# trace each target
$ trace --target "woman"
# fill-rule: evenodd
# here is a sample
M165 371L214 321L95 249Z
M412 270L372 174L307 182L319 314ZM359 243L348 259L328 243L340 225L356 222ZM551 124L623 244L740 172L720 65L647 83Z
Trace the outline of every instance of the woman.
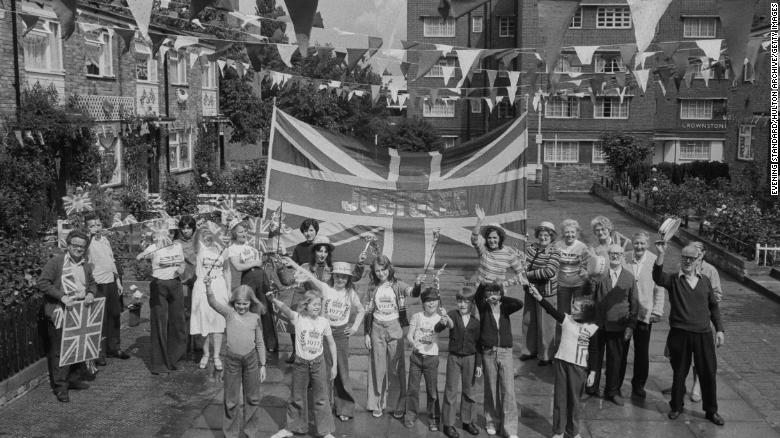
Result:
M581 230L577 220L567 219L560 224L563 239L555 241L554 246L560 253L560 267L557 279L558 283L557 310L564 314L571 314L572 301L580 296L585 294L587 281L587 246L578 239Z
M174 241L181 246L184 254L185 263L185 270L181 277L182 289L185 302L185 315L189 316L191 309L191 304L192 300L191 291L196 278L195 270L196 256L194 246L194 236L197 226L195 219L189 215L183 215L178 222L178 230Z
M475 210L477 217L477 221L471 235L471 242L477 252L479 259L478 279L479 283L477 293L484 292L484 288L487 284L498 282L504 287L520 284L524 285L528 283L524 271L522 257L513 249L503 245L507 234L499 224L489 224L483 227L482 225L485 219L485 213L477 203ZM510 268L516 275L511 278L507 278L507 272ZM481 233L483 241L478 240Z
M528 280L551 305L555 306L557 302L557 276L560 265L560 253L553 243L558 235L552 222L543 221L535 230L536 243L529 245L526 250L527 268L526 272ZM553 338L555 333L556 321L551 317L546 315L542 307L527 290L525 296L525 305L523 313L523 334L526 341L519 360L525 361L537 357L539 366L551 365L554 352Z
M217 244L215 235L207 229L200 229L196 235L196 267L197 279L193 287L192 313L190 320L190 334L203 336L203 355L199 365L202 370L207 367L210 358L209 351L210 343L214 351L213 357L215 370L221 371L223 367L220 354L226 325L225 318L208 304L204 279L210 277L210 288L218 302L227 307L230 297L224 271L226 270L224 252Z
M611 220L603 216L598 216L591 220L591 225L593 233L596 238L596 243L589 246L587 250L589 259L587 265L590 276L596 278L600 277L604 273L609 260L608 253L608 247L614 243L620 245L625 249L628 242L621 234L615 231ZM593 280L591 286L595 287Z
M226 252L230 263L232 285L247 285L251 287L258 301L262 305L253 307L252 311L261 315L261 321L265 347L270 352L275 352L278 347L278 341L273 320L272 306L267 301L266 293L270 290L270 282L263 268L263 263L262 259L265 249L261 242L261 248L256 248L249 244L246 222L237 222L231 229L231 244ZM265 308L264 313L258 310Z
M303 235L305 240L294 247L291 259L298 265L310 264L312 256L312 244L318 233L319 229L319 223L316 219L310 218L306 218L300 225L299 230ZM297 305L300 301L305 293L305 289L299 288L295 288L293 294L291 307L294 311ZM291 354L285 362L292 365L295 361L295 350L296 340L294 330L289 330L291 342L292 350Z
M176 230L176 223L164 222L157 224L154 230L153 243L137 256L137 260L151 259L153 279L150 284L150 324L151 372L156 375L167 375L169 371L178 369L177 364L186 351L187 333L185 326L184 307L181 283L179 279L185 268L184 254L180 244L172 242L172 232Z

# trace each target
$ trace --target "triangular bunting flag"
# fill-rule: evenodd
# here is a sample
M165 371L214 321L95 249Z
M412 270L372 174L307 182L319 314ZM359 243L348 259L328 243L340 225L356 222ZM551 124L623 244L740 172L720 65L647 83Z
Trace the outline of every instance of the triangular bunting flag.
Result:
M27 33L31 31L37 23L39 19L39 16L31 14L23 13L19 13L19 15L26 27L26 29L22 35L24 37Z
M574 49L577 55L577 57L583 65L587 65L591 64L593 55L600 46L574 46Z
M374 103L375 105L378 100L380 96L380 85L376 85L372 84L371 87L371 92L372 106Z
M617 83L619 87L624 88L622 87L626 87L626 72L620 71L615 73L615 78Z
M694 75L694 72L689 68L687 72L686 71L683 77L684 83L685 83L687 88L690 89L691 87L692 80Z
M192 52L190 52L189 55L189 67L192 68L193 68L195 64L199 59L199 54Z
M494 101L489 97L485 97L483 98L486 103L488 107L489 113L492 113L493 110L495 105Z
M759 38L755 38L748 41L746 57L746 62L748 62L754 67L756 66L757 62L758 55L763 41Z
M192 45L198 44L198 38L191 36L184 36L180 35L176 37L173 48L175 50Z
M706 39L704 40L696 40L697 45L705 54L709 58L717 61L720 57L721 46L723 39Z
M486 70L487 75L488 79L489 87L493 88L494 84L498 71L496 70Z
M635 57L635 65L634 63L635 68L645 68L645 63L646 59L654 55L659 52L637 52L636 56Z
M479 61L482 50L477 49L475 50L456 50L457 55L462 77L458 85L460 87L477 62Z
M291 60L292 55L299 47L295 45L285 44L275 44L278 51L279 55L281 59L288 67L292 67Z
M630 14L634 24L634 29L637 47L638 52L645 51L653 39L657 25L672 0L627 0L630 10Z
M661 42L656 44L666 56L668 58L672 58L672 57L679 47L679 42Z
M163 34L149 33L149 36L152 42L152 57L156 57L160 47L166 39L166 35Z
M135 20L142 37L146 40L150 40L148 32L152 9L153 5L153 1L145 0L127 0L128 6Z
M591 101L594 107L596 107L597 103L596 94L593 89L593 88L589 86L588 89L590 96Z
M623 44L619 46L620 48L621 58L624 66L630 67L632 65L631 62L632 59L637 52L636 45L634 44Z
M422 77L429 72L434 65L436 65L441 58L441 53L437 51L411 51L411 53L417 53L417 70L414 77L413 81L415 81Z
M442 66L442 74L445 86L447 85L450 79L454 76L455 68L454 66Z
M217 60L216 63L217 61L218 68L221 75L224 76L224 70L226 65L226 61L222 60Z
M123 43L123 47L121 53L122 56L129 51L135 35L135 29L128 29L115 27L114 30L120 37Z
M753 19L754 13L755 2L740 0L718 0L717 4L718 12L724 31L728 53L734 81L741 80L742 73L747 45Z
M324 25L323 18L320 12L318 11L317 11L314 18L312 25L313 28L319 28L324 29Z
M672 58L675 65L676 75L682 79L687 71L689 66L689 61L687 52L678 52L673 55Z
M456 19L464 15L488 1L489 0L440 0L438 7L438 11L443 18L452 17Z
M318 0L284 0L286 6L292 23L301 55L304 59L307 55L309 38L318 6Z
M508 86L510 87L506 87L507 92L507 96L509 100L510 104L512 104L513 105L515 100L518 87L516 86Z
M259 43L245 43L245 46L248 57L253 69L257 72L262 70L263 49L264 45Z
M633 74L637 82L641 88L643 93L646 91L647 86L647 82L650 70L648 69L638 69L633 71Z
M510 87L517 87L517 84L519 80L520 74L520 72L514 71L507 71L508 76L510 84Z
M364 48L347 48L347 69L350 70L354 69L357 64L364 56L368 49Z
M549 73L554 71L560 54L560 50L565 34L566 30L571 22L572 18L579 7L579 0L538 0L538 6L539 22L544 24L540 30L544 37L544 48L546 67L546 71Z
M454 47L455 46L440 44L435 44L436 50L438 50L442 52L442 56L446 56L447 54L451 53Z
M369 57L373 56L382 46L383 44L383 39L378 37L370 36L368 38Z
M76 17L76 0L53 0L52 7L62 27L61 31L62 33L62 39L66 40L71 36L75 29Z

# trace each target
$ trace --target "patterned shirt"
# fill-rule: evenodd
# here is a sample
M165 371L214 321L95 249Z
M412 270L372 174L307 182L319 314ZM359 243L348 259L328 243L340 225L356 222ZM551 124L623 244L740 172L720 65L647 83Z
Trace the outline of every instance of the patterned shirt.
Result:
M557 279L560 286L569 287L577 287L582 286L585 282L585 278L580 276L580 270L586 269L587 255L586 251L587 247L583 242L577 240L569 247L561 240L554 243L555 247L560 251L560 267Z
M510 280L510 284L517 284L524 281L523 262L520 256L514 249L505 246L494 250L490 250L481 242L477 241L476 243L472 240L473 245L477 251L480 261L478 272L478 279L480 283L484 284L496 281L500 282L506 280L506 271L510 268L518 275Z
M557 275L560 265L560 252L552 244L542 249L537 242L527 246L526 254L527 266L527 275L528 279L539 291L541 295L547 297L557 295Z

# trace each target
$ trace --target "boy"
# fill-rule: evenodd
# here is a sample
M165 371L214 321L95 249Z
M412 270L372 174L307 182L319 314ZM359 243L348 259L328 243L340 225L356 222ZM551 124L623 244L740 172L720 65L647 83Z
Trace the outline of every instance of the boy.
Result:
M446 370L446 380L443 407L443 433L450 438L458 438L459 434L454 426L455 422L458 393L458 381L462 385L460 413L463 429L472 435L478 435L479 431L474 424L476 417L474 394L474 379L482 376L482 356L477 346L480 335L480 322L474 313L474 290L470 288L464 288L456 294L457 308L447 313L449 321L449 353Z
M110 243L102 233L102 223L97 215L90 214L85 217L85 222L90 235L90 241L87 253L87 259L92 268L93 275L97 286L97 297L106 297L99 357L95 362L96 366L103 366L107 365L106 356L122 359L127 359L131 357L120 348L120 322L122 306L120 297L123 291L123 286L121 280L121 274L116 264Z
M424 310L413 315L409 325L407 339L413 347L413 351L410 357L410 363L407 390L406 408L404 424L407 428L412 428L417 417L419 398L419 391L421 376L425 377L427 397L427 409L429 417L429 431L439 431L439 414L440 410L437 387L438 357L439 353L436 334L440 332L451 323L445 311L439 308L440 298L437 288L429 287L420 295Z

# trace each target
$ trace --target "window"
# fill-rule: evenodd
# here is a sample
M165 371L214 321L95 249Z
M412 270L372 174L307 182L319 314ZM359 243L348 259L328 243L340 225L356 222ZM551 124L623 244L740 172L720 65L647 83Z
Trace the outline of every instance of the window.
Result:
M23 44L25 67L26 70L31 70L49 72L60 72L63 70L62 59L62 43L59 23L43 19L39 19L30 31L23 37Z
M626 71L622 61L620 55L615 55L595 54L595 73L614 73L622 71Z
M754 160L754 153L752 147L752 134L754 125L741 124L739 127L738 154L738 159L745 160Z
M86 73L91 76L108 77L113 76L113 66L112 39L110 34L105 30L96 30L87 32L84 37L85 60L86 66Z
M629 7L599 7L597 10L597 19L596 28L631 28L631 19Z
M709 161L710 157L710 144L708 141L700 140L682 140L680 148L680 160L704 160Z
M135 58L136 60L136 80L141 81L154 83L158 83L158 61L152 56L151 51L146 45L136 44L135 48L136 52Z
M512 118L513 116L513 106L509 103L508 98L504 98L498 103L497 108L497 117L501 119Z
M693 68L694 74L694 79L702 79L706 76L708 79L712 79L713 73L709 67L709 65L704 65L701 59L697 58L689 58L689 65Z
M183 53L178 52L171 50L168 51L169 61L169 76L172 84L177 85L187 85L188 69L187 60Z
M169 161L171 170L185 170L191 168L191 134L190 130L176 130L169 133Z
M709 120L713 118L713 101L709 99L702 99L698 100L694 99L683 99L681 102L681 110L680 119Z
M444 19L440 17L423 17L423 33L425 37L455 37L455 20L451 17Z
M580 114L579 107L579 100L575 98L565 99L558 97L551 97L547 102L545 106L545 117L550 118L579 118Z
M450 149L455 147L457 142L458 136L452 136L444 135L443 137L442 135L443 144L443 148L446 149Z
M483 104L481 99L472 99L470 102L471 113L476 113L474 114L482 113L482 106Z
M594 118L601 119L628 119L629 115L629 99L625 97L621 104L619 98L606 97L608 98L598 98L596 106L594 109Z
M544 144L544 161L551 163L575 163L579 162L579 143L575 141L546 141Z
M210 61L206 63L206 66L201 67L201 85L203 89L218 89L217 81L217 71L215 62Z
M715 38L716 36L717 22L716 17L686 17L683 19L684 31L684 38Z
M483 31L483 17L479 16L480 17L472 17L472 32L475 33L482 33Z
M437 64L433 66L429 72L424 77L444 77L443 66L452 67L457 67L457 60L453 58L445 58L439 60Z
M499 16L498 19L499 37L515 37L515 21L514 16Z
M606 157L599 142L594 142L592 148L592 163L597 164L601 164L606 163Z
M429 104L430 102L426 102L423 106L423 117L455 117L455 106L454 101L437 99L433 104Z
M553 72L560 73L579 73L582 71L582 67L580 66L575 67L571 66L569 57L565 56L561 56L558 60L557 64Z
M569 28L574 28L578 29L582 28L582 7L578 8L575 14L572 18Z

